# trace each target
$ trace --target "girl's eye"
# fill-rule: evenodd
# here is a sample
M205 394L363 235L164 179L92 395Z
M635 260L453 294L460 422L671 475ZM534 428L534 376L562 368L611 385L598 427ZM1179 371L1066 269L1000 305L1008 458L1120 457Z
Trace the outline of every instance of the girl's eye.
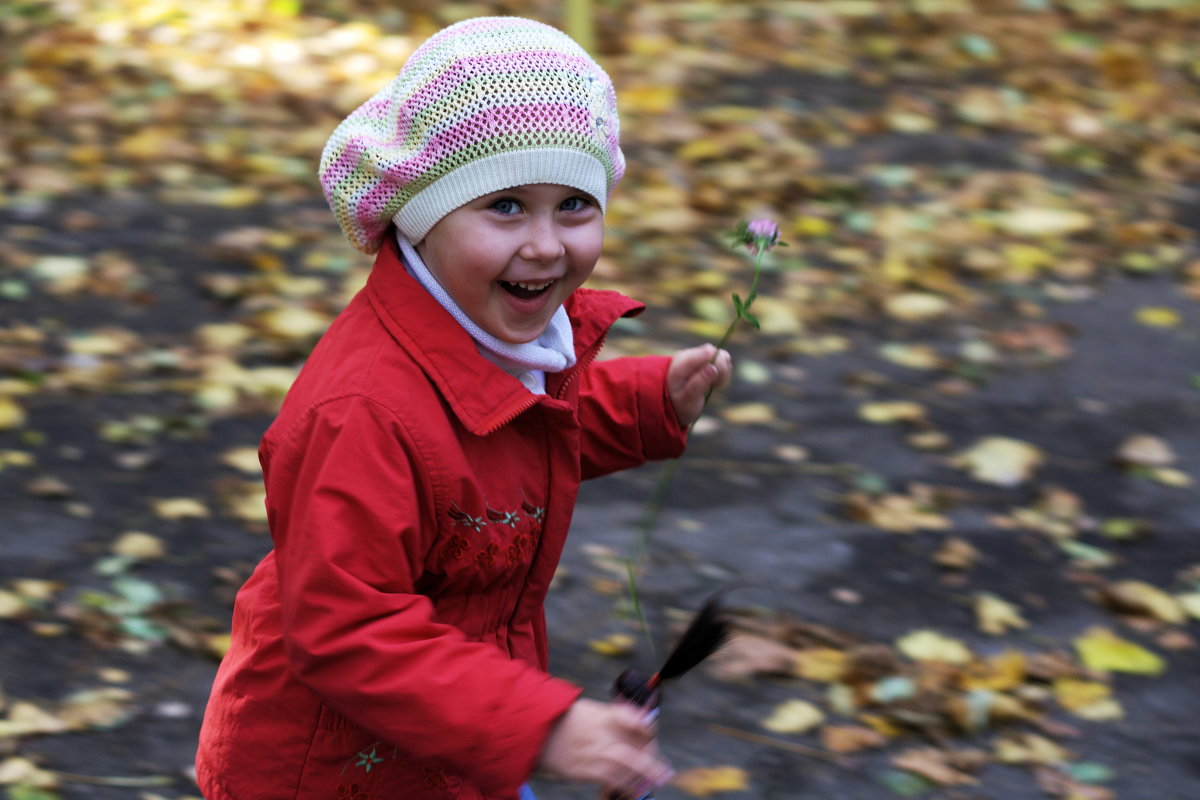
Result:
M562 203L561 208L565 211L578 211L582 210L588 206L590 201L585 198L576 196L569 198Z
M516 214L520 209L520 205L515 199L509 198L502 198L492 203L491 208L502 214Z

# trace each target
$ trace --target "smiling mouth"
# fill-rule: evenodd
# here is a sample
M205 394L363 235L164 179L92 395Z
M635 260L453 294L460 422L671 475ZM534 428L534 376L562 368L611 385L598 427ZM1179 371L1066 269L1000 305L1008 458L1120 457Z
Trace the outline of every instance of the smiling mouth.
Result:
M512 282L502 280L497 281L504 290L518 298L523 299L532 299L538 297L549 289L556 282L553 280L535 283L531 282Z

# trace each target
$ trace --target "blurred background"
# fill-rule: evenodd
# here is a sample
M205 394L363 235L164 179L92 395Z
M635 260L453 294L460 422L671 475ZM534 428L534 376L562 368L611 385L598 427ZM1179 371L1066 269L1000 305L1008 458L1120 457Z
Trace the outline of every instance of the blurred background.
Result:
M595 55L617 84L627 171L608 212L605 251L590 286L624 290L651 308L613 333L607 355L660 352L721 336L750 281L752 258L725 236L742 218L774 219L788 245L770 252L754 311L761 329L742 325L733 341L738 377L697 428L639 564L639 594L659 652L713 587L741 580L738 639L710 669L680 685L664 718L664 746L682 775L661 797L1195 798L1200 725L1193 719L1200 667L1194 640L1200 607L1200 309L1200 7L1192 0L844 0L466 3L368 0L6 1L0 10L0 788L12 800L196 797L188 770L208 684L226 645L232 595L268 547L255 445L315 340L364 281L371 264L341 237L314 178L320 150L334 125L393 76L425 37L455 20L492 13L528 16L566 29ZM602 698L615 673L654 660L630 610L625 562L661 471L653 466L588 486L550 608L554 670ZM542 798L582 798L591 792L539 779Z

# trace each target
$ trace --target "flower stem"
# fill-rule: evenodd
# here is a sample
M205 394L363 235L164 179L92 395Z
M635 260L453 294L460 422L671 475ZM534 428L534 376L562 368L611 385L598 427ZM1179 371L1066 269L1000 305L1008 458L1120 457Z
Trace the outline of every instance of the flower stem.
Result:
M670 461L661 472L653 490L647 499L642 515L635 530L633 556L626 561L629 590L634 602L641 630L653 652L653 646L645 619L637 600L634 562L643 562L648 558L651 533L656 527L664 505L669 488L679 470L681 460L677 458ZM718 342L711 363L715 362L721 350L727 345L741 320L745 318L757 296L757 289L760 277L764 248L759 248L756 253L753 277L747 299L737 307L735 316ZM705 395L701 416L715 390L715 386L709 388ZM688 425L687 433L689 437L699 417Z

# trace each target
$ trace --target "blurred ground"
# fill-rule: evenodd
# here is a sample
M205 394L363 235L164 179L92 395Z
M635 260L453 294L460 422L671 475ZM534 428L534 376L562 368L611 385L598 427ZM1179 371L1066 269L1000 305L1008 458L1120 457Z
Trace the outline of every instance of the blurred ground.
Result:
M748 260L722 246L719 233L746 215L778 218L790 247L772 253L758 309L764 330L734 339L740 378L717 399L674 480L638 588L661 654L682 611L731 581L749 631L722 669L691 676L670 694L662 730L667 754L698 782L663 789L663 800L711 793L732 798L1194 798L1200 658L1195 644L1200 514L1200 261L1195 242L1200 33L1195 12L1135 3L1028 3L973 7L968 4L653 4L598 9L599 43L620 87L630 173L610 216L609 248L594 281L651 301L652 311L612 336L611 353L659 351L719 335L748 279ZM428 18L380 18L374 34L328 16L319 41L339 50L318 70L318 36L304 27L307 59L272 71L270 60L308 16L221 28L117 15L89 31L29 6L0 20L23 44L11 55L0 242L0 781L12 799L194 797L186 771L236 588L267 547L253 465L244 460L314 338L361 280L365 263L342 241L311 187L312 152L359 86L403 61L397 52L368 67L349 56L408 45L388 36ZM617 672L652 661L627 613L621 564L660 468L651 467L586 486L550 611L553 669L601 697ZM915 659L900 641L924 630L970 649L965 664L943 650ZM766 722L794 699L819 707L825 719L810 727ZM1104 671L1080 647L1094 627L1120 637ZM591 793L539 780L541 798L581 798ZM859 750L834 734L852 725L877 737ZM222 89L219 52L242 71ZM803 666L818 651L838 666L831 672ZM288 72L309 89L278 86Z

